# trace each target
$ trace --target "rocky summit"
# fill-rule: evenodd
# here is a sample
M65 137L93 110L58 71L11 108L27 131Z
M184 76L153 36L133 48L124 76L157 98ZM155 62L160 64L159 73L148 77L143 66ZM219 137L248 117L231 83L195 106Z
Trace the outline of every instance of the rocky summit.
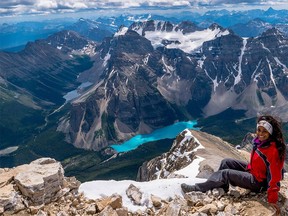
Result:
M180 216L184 215L195 216L215 215L220 216L224 215L228 216L233 215L275 215L275 211L267 202L265 192L256 194L244 189L230 186L229 190L226 194L222 189L215 189L206 193L194 192L176 195L173 197L165 198L155 195L151 192L148 205L148 201L143 203L144 193L141 189L142 182L138 182L137 186L130 184L125 190L125 195L129 198L131 205L139 206L139 210L131 211L117 190L112 196L102 196L101 198L93 199L88 198L84 193L79 190L80 182L73 177L65 177L62 165L52 158L41 158L30 163L13 168L0 170L0 215L11 215L64 216L68 215L131 216L149 215L168 216ZM243 159L247 156L247 152L240 151L234 148L228 143L214 136L201 132L184 130L181 134L179 134L169 152L144 164L140 170L143 175L147 163L153 168L154 165L158 166L156 161L165 161L168 163L162 165L171 165L170 169L166 166L168 175L160 174L157 178L176 178L181 183L181 177L170 174L175 172L182 166L186 166L193 161L194 157L203 157L204 159L200 165L199 174L209 166L211 170L209 171L214 171L218 163L221 158L235 156ZM288 215L288 175L285 174L281 187L278 203L281 209L281 215ZM174 155L175 165L171 166L173 160L171 155ZM150 172L150 179L156 178ZM163 171L165 166L161 166ZM209 175L208 171L205 176Z

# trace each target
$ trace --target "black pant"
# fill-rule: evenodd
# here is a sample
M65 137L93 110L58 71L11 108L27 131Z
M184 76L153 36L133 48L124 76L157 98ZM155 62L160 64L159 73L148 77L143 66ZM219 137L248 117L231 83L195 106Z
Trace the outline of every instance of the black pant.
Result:
M247 163L245 162L233 159L223 159L220 165L219 170L215 172L208 178L206 182L202 183L197 183L196 186L200 191L205 192L209 190L211 190L215 188L222 188L227 191L229 188L229 184L233 185L234 186L238 186L244 188L252 190L250 191L258 192L262 190L263 188L263 184L258 182L254 176L246 170Z

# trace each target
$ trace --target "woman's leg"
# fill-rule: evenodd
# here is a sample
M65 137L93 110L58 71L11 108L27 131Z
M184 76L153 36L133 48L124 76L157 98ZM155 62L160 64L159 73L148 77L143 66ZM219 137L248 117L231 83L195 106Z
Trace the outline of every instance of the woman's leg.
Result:
M253 188L255 187L253 182L256 181L253 176L249 173L244 171L246 171L246 169L247 163L243 161L228 158L222 160L220 165L218 171L214 173L210 176L206 182L193 185L181 184L181 187L184 192L199 191L205 192L212 189L217 188L222 188L227 192L229 189L229 183L232 185L247 188ZM245 181L243 179L244 177Z
M243 161L237 160L235 159L227 158L222 160L218 170L229 169L237 170L241 171L245 171L248 163Z
M212 189L221 187L225 189L228 189L229 185L230 184L234 186L238 186L244 188L249 189L253 191L260 191L261 187L261 185L255 178L251 173L230 169L223 169L225 170L220 170L214 173L210 176L206 182L198 184L196 184L201 191L207 191Z
M215 188L222 188L227 192L230 184L234 186L238 186L244 188L249 189L253 191L260 191L262 185L255 179L253 175L248 172L246 172L230 169L223 169L225 170L220 170L214 173L210 176L206 182L202 183L198 183L192 186L186 185L187 186L185 189L185 185L181 185L184 192L197 191L205 192L209 190L211 190Z

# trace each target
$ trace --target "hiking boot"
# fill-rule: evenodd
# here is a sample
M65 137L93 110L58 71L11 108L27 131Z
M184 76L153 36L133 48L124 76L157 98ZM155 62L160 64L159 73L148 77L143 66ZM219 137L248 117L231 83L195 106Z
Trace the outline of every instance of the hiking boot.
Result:
M181 188L184 193L188 193L194 191L199 191L197 190L195 185L188 185L184 183L182 183L181 186Z
M229 185L227 186L222 187L225 193L228 193L229 189Z

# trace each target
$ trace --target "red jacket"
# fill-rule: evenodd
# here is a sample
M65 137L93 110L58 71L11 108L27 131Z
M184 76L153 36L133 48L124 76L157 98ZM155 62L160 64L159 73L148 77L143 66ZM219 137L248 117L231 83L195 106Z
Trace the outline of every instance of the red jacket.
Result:
M247 167L250 173L260 182L267 181L267 198L269 203L276 203L278 200L278 192L280 189L280 182L282 178L282 172L284 164L284 160L280 161L279 157L275 142L271 142L267 144L269 145L264 145L253 149L250 158L250 162Z

